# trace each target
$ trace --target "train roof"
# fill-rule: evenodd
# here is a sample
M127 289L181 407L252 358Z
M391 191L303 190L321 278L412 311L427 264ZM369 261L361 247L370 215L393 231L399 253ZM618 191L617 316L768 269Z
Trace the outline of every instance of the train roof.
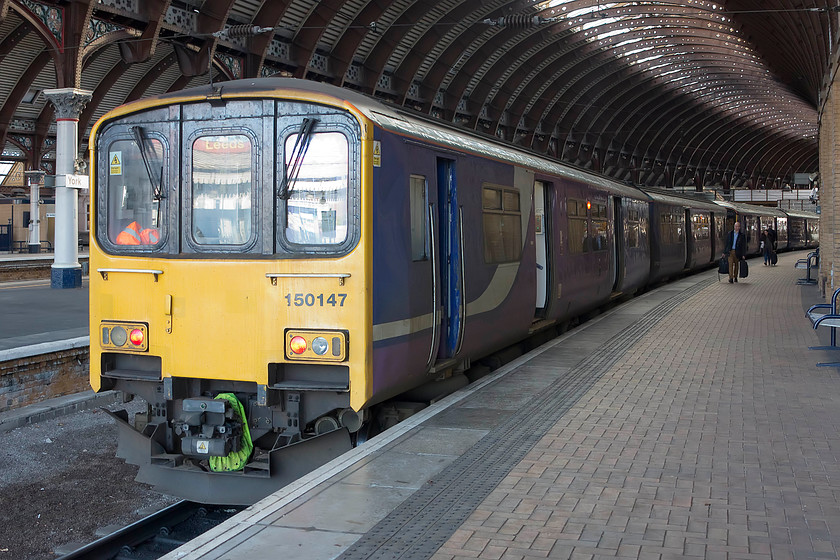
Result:
M349 89L309 80L290 78L257 78L222 82L211 86L201 86L143 99L145 108L157 101L175 101L188 97L214 97L258 95L287 90L321 94L352 105L366 117L384 129L397 133L408 135L451 149L464 150L483 156L507 162L547 174L561 177L595 186L619 196L648 201L649 197L636 187L623 184L607 177L551 159L521 147L420 114L414 114L404 109L389 105L377 99Z
M687 193L677 191L665 190L660 188L643 187L639 188L654 200L658 202L690 208L701 209L713 212L722 212L721 208L709 199Z
M802 218L814 220L820 220L820 215L816 213L803 210L786 209L782 211L789 217Z
M396 111L385 105L380 105L365 115L384 129L400 134L404 134L452 149L465 150L472 153L490 158L508 162L553 176L557 176L595 186L622 197L648 201L649 197L641 190L633 186L621 184L611 179L556 161L549 159L521 148L475 134L444 123L437 123L400 111Z
M732 201L715 200L714 202L719 205L726 208L731 209L739 213L748 214L771 217L782 218L786 217L786 215L782 210L778 208L762 206L750 204L731 202Z

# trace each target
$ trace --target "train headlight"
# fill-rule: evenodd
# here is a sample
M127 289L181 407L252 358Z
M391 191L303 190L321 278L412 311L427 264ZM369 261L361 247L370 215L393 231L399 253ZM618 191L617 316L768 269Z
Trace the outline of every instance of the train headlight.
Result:
M314 353L320 356L325 354L327 352L329 345L327 341L324 337L319 336L313 339L312 344L312 349Z
M113 349L134 352L148 351L148 324L135 322L113 321L102 321L100 324L100 346L104 349Z
M346 331L331 331L296 329L288 329L285 334L285 353L287 359L297 361L325 361L340 362L347 360L348 335Z
M127 338L127 334L125 329L120 326L116 326L110 330L110 335L111 343L115 346L119 347L125 345Z

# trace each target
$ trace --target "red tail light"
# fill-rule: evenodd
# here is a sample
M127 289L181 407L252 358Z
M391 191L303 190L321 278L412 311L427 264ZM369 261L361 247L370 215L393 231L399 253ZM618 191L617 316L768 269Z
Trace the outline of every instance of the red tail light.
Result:
M307 343L305 339L301 336L294 336L289 343L289 348L296 354L301 354L305 352L307 348Z
M130 332L129 339L132 344L136 346L142 346L144 342L145 337L144 332L140 329L134 329Z

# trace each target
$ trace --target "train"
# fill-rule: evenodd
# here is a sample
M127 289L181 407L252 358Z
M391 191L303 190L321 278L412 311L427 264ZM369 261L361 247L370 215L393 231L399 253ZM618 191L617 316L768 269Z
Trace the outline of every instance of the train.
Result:
M138 467L137 480L170 494L205 503L251 504L369 438L373 430L412 410L388 404L421 402L461 386L469 366L498 350L669 279L710 267L720 255L725 234L737 218L744 223L751 253L758 253L758 228L773 223L779 232L780 250L816 244L818 216L710 200L663 189L639 189L333 85L284 77L226 82L143 99L111 110L91 131L90 384L95 391L116 390L141 404L131 419L125 410L112 413L120 430L117 456Z

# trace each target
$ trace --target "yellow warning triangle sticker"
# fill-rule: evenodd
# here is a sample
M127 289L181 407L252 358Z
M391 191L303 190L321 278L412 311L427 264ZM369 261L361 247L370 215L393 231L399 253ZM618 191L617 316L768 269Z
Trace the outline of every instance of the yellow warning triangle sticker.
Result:
M115 154L112 160L110 165L120 165L119 157Z

